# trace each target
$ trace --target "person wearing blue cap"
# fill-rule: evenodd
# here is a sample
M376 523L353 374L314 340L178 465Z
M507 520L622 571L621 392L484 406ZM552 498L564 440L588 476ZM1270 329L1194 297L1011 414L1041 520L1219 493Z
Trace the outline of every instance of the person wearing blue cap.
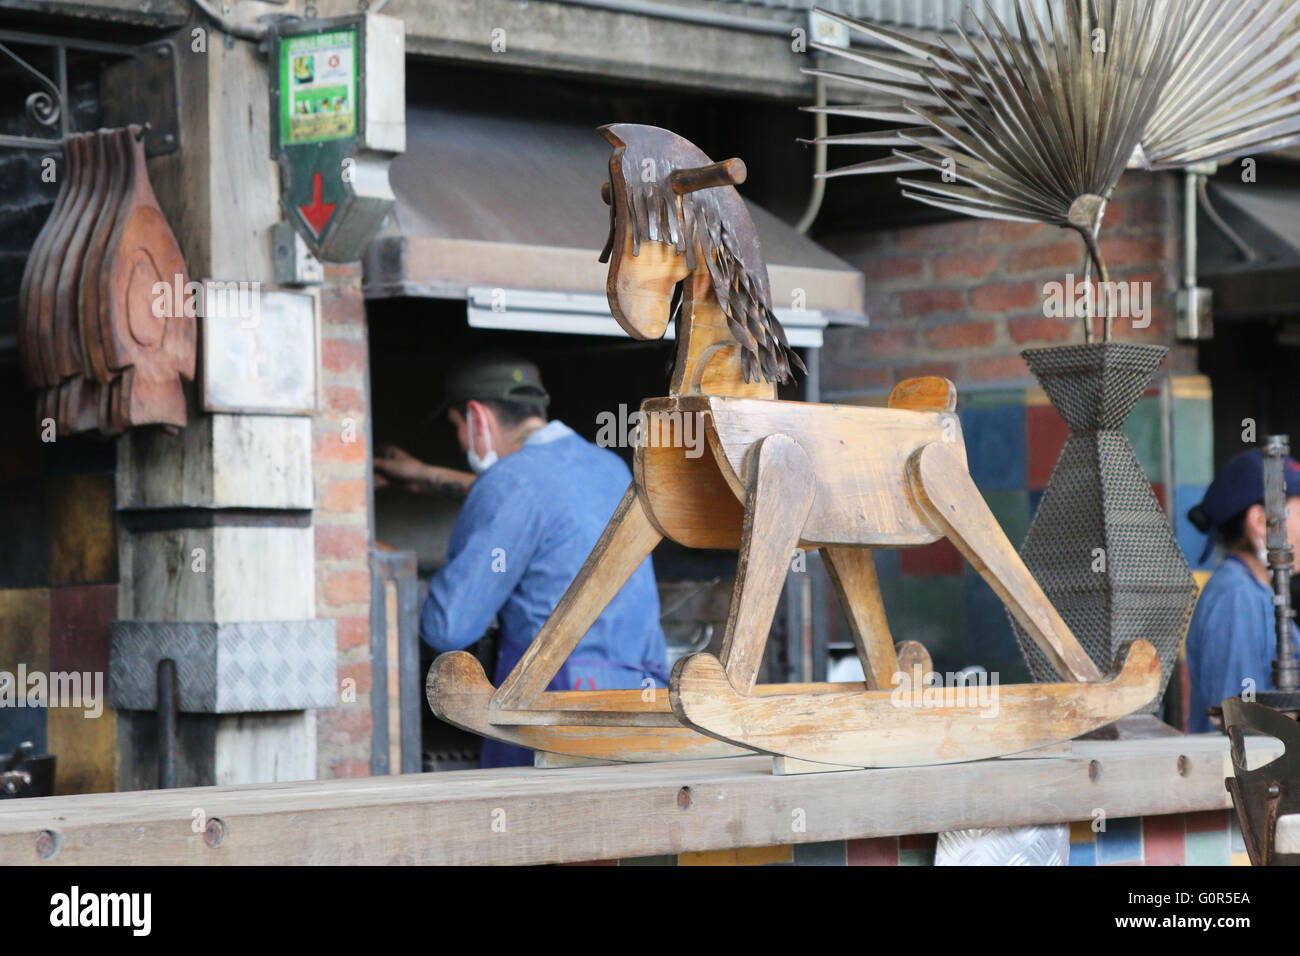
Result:
M1206 711L1225 699L1272 688L1272 664L1277 648L1272 586L1267 557L1262 453L1257 449L1235 455L1219 471L1200 504L1188 511L1189 520L1209 537L1200 559L1203 563L1218 544L1224 557L1201 591L1187 635L1186 656L1191 684L1189 730L1194 733L1213 731ZM1287 527L1292 549L1300 545L1300 464L1288 456L1284 468L1288 510ZM1292 638L1300 644L1300 631L1292 624Z
M437 652L464 649L481 638L496 617L501 622L494 684L498 686L520 659L585 562L631 482L631 472L617 453L589 442L558 420L546 421L549 399L535 365L519 356L491 352L464 363L445 382L445 400L429 418L448 416L474 474L427 464L395 447L382 448L375 458L376 487L392 483L420 492L465 498L450 538L446 566L434 576L420 615L420 637ZM647 558L605 608L549 685L550 691L666 687L669 675L656 581L651 560ZM499 767L532 764L532 751L486 738L480 756L481 767Z

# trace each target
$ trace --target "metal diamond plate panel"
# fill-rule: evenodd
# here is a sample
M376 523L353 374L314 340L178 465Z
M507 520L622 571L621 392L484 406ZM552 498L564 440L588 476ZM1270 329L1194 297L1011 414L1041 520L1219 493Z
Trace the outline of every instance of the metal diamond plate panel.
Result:
M938 833L935 861L935 866L1068 866L1069 852L1069 827L1065 824L1000 828L978 828Z
M156 710L157 662L168 657L176 662L180 710L197 713L237 713L334 707L338 704L337 651L334 620L325 619L308 621L217 623L196 622L176 623L118 621L113 623L110 660L110 705L118 709Z
M1197 589L1171 526L1124 433L1120 430L1167 351L1164 347L1110 343L1029 350L1021 353L1071 430L1020 551L1023 560L1088 654L1104 673L1117 669L1126 645L1139 638L1152 642L1162 663L1160 694L1143 712L1157 712L1194 606ZM1061 679L1035 644L1013 620L1021 650L1037 682Z

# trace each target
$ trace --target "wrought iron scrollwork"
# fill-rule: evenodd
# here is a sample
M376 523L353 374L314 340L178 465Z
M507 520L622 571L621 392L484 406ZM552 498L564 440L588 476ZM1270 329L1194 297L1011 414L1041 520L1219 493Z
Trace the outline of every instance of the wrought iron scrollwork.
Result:
M4 44L0 42L0 51L45 88L28 94L25 104L27 114L31 120L40 126L50 128L58 126L62 115L63 107L61 92L56 84Z

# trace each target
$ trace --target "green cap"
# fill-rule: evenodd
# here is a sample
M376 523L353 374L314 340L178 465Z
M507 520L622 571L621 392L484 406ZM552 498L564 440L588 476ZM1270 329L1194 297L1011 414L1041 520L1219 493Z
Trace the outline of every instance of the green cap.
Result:
M440 415L451 405L471 400L501 400L533 405L543 409L549 404L550 398L542 384L539 370L535 364L517 355L495 352L473 357L453 370L446 378L444 401L431 415L431 419Z

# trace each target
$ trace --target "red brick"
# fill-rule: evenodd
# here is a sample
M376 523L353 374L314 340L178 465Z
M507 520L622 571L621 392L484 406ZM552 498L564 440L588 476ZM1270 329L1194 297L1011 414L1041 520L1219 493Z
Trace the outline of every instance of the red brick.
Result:
M362 413L365 408L365 400L363 391L359 388L342 386L327 386L324 390L324 410L329 412L344 413Z
M1062 269L1078 271L1082 267L1087 250L1081 240L1067 238L1041 245L1031 246L1019 249L1008 255L1008 268L1016 272L1025 272L1049 269Z
M850 335L841 336L834 346L833 355L841 359L871 358L873 356L885 354L895 354L917 347L917 332L914 324L910 322L906 325L889 327L880 326L863 329L853 329Z
M957 222L904 228L899 230L898 247L907 250L927 250L939 248L952 248L961 244L963 231L967 231L966 222Z
M953 349L974 348L991 345L996 340L996 330L993 322L962 322L928 329L925 333L926 342L934 349Z
M341 653L360 647L368 647L370 638L370 622L368 617L363 615L355 615L336 618L336 638L338 650Z
M895 381L901 381L912 378L931 376L939 376L954 380L958 378L956 362L927 362L915 365L899 366L894 369Z
M359 758L340 758L331 762L330 770L334 779L367 777L371 775L368 762Z
M343 422L322 428L320 422L314 438L313 458L317 461L356 462L364 463L367 459L367 450L364 431L359 421L355 429L355 440L347 443L343 439Z
M1112 235L1108 236L1103 231L1100 243L1102 255L1109 271L1162 265L1173 256L1173 251L1166 248L1165 240L1159 237L1136 238Z
M334 513L349 513L366 510L367 482L362 479L334 479L323 483L319 505L322 510Z
M926 289L899 293L899 302L903 314L910 316L925 316L935 313L960 311L965 307L961 291L950 289Z
M321 292L321 308L323 318L327 321L337 321L351 317L364 318L364 300L359 287L351 285L326 285Z
M972 290L970 296L972 308L980 312L1003 313L1011 311L1030 309L1041 304L1041 292L1036 283L1030 282L989 284Z
M996 220L982 220L975 224L973 242L977 243L994 242L1017 242L1030 238L1038 232L1047 228L1041 224Z
M326 603L334 606L359 603L368 603L370 599L370 576L368 572L357 570L338 570L325 573L323 589Z
M318 732L324 730L333 741L344 744L352 742L362 742L367 741L373 729L372 713L368 707L352 705L318 712Z
M994 253L961 252L936 258L933 263L934 275L937 280L944 280L963 277L983 279L998 268L999 256Z
M1013 342L1020 344L1039 342L1062 342L1076 338L1082 343L1082 319L1051 318L1031 315L1008 320L1008 332Z
M892 369L886 366L869 367L823 366L822 383L824 388L840 391L864 390L863 391L888 389L892 383Z
M339 560L362 559L368 556L369 542L368 529L364 526L346 525L325 525L317 524L314 530L315 540L315 551L317 558Z
M350 679L355 681L355 689L357 693L369 693L373 685L373 669L371 664L367 662L338 666L340 688L344 680Z
M321 344L321 356L322 366L328 370L338 372L363 372L368 360L368 352L364 342L332 337L324 337Z
M862 264L861 269L869 282L882 282L895 280L919 278L924 275L925 259L919 256L894 256L888 258L871 260Z
M334 263L324 262L323 267L323 273L325 280L329 283L336 285L346 281L359 281L361 277L361 269L360 264L355 262L343 263Z
M1018 355L980 359L971 361L968 366L968 378L975 381L987 381L1007 379L1021 379L1029 377L1030 373L1023 359Z

